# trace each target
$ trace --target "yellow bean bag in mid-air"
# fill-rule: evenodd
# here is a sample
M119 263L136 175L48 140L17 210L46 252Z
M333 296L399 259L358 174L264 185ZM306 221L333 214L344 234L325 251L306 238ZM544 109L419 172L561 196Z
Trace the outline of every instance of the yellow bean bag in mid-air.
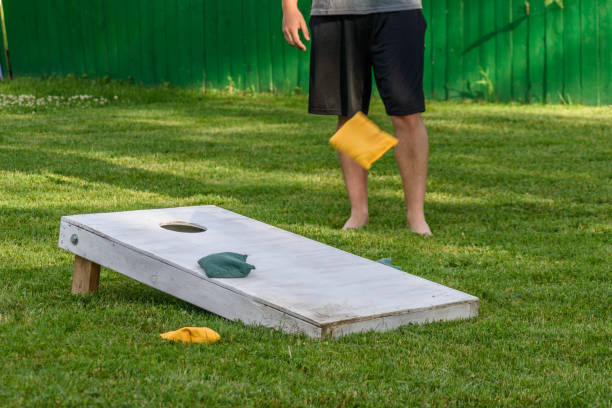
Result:
M364 169L369 170L372 164L381 157L387 151L398 143L397 139L382 130L365 115L361 112L357 112L354 116L343 125L333 136L330 140L330 144L336 149L345 153L356 161Z
M165 339L177 342L188 343L192 342L195 343L203 343L212 344L220 340L220 335L213 330L206 327L183 327L183 328L173 331L160 334L161 337Z

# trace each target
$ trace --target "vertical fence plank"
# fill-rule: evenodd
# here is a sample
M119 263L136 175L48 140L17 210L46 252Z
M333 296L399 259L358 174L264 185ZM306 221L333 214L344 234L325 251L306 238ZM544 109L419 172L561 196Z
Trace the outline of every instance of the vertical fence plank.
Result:
M528 58L528 41L527 30L528 24L527 20L526 7L524 0L512 0L511 18L512 23L512 27L511 31L512 35L511 84L512 99L521 102L525 102L527 98L528 70L527 64Z
M111 4L116 17L115 32L117 54L117 58L119 74L119 78L126 79L130 76L130 55L131 51L127 32L129 21L126 15L127 14L123 6L124 2L120 0L109 1L109 7ZM166 48L162 48L166 45L162 43L160 45L160 49L163 53Z
M61 30L61 22L58 17L59 8L60 4L55 3L45 3L39 6L44 14L47 38L47 45L51 51L49 52L51 70L53 74L62 75L66 72L64 68L64 59L62 46L59 35L59 31Z
M582 86L583 102L590 104L598 104L599 100L598 83L598 78L599 74L598 69L598 37L597 0L581 0L581 14L582 50L581 56L582 68L581 82Z
M188 35L189 27L189 20L184 20L187 14L186 9L188 2L185 0L176 0L174 4L174 16L175 40L172 45L175 51L174 58L174 62L173 66L175 71L175 79L172 81L173 85L183 87L188 84L189 79L191 75L190 68L190 53L187 51L190 46L191 40Z
M104 19L105 27L104 31L106 44L108 55L108 75L112 78L119 78L119 65L117 43L117 33L116 29L117 21L117 15L114 11L114 4L118 0L107 0L103 2L101 11ZM78 6L74 8L78 10Z
M100 76L108 74L108 63L107 59L108 53L106 47L108 40L106 30L99 30L102 23L98 19L106 20L106 15L108 12L104 10L99 2L95 1L84 3L77 0L69 0L67 3L69 22L65 23L65 27L70 27L70 32L73 57L72 67L68 71L80 75L87 75L93 77ZM104 16L100 15L102 12Z
M530 1L529 30L529 89L528 93L530 102L544 102L544 91L545 83L544 79L545 71L545 16L544 3L539 1Z
M433 25L431 15L432 8L431 4L433 0L423 0L423 11L427 24L427 29L425 35L425 53L424 68L423 85L425 97L429 99L433 99L432 82L432 39Z
M481 79L490 81L494 87L498 86L495 73L495 49L496 43L495 39L497 35L495 26L496 22L495 13L496 15L496 6L495 1L487 0L480 0L480 39L481 43L479 47L480 51L480 58L481 68L484 72ZM485 97L495 97L489 94L489 84L483 84L481 89Z
M126 78L125 73L125 68L127 65L125 46L126 47L125 31L124 14L121 7L122 1L120 0L107 0L106 7L108 11L108 14L113 16L107 29L109 32L109 41L113 41L109 45L111 50L112 50L110 54L115 58L110 58L113 62L115 71L115 78Z
M580 72L581 68L580 45L581 41L580 24L580 9L578 0L570 2L565 2L564 15L563 45L564 51L564 67L565 71L564 80L564 98L571 103L580 103L582 99L580 82L581 78Z
M70 72L76 76L82 76L85 71L85 62L83 42L81 35L82 31L81 26L81 18L78 0L66 0L66 20L64 28L67 33L71 54L72 68Z
M465 97L472 99L476 98L479 86L474 83L480 79L479 69L480 65L480 58L478 45L480 40L479 23L479 0L466 0L464 10L465 17L464 22L464 44L462 52L464 64L463 74L466 85L466 90Z
M90 0L87 5L88 17L87 35L90 36L90 43L92 47L91 53L92 57L92 77L101 77L107 72L106 67L106 59L103 41L100 39L103 28L103 23L102 16L100 16L101 2L100 0Z
M283 91L292 91L296 88L298 81L298 67L299 53L304 52L292 47L287 45L284 50L284 59L285 73L284 83L282 87Z
M259 65L257 51L257 45L260 40L261 34L257 28L260 22L256 20L256 4L253 2L248 0L243 2L243 7L244 9L242 25L244 28L243 45L246 63L246 81L245 85L246 89L256 92L259 90L259 83L258 79L259 75Z
M154 55L156 52L156 45L154 39L154 11L149 0L140 0L140 30L142 41L141 58L142 80L145 84L150 85L156 83L154 64L155 65Z
M612 5L608 2L600 2L599 13L599 46L600 68L600 104L605 105L612 105Z
M236 0L227 0L223 2L216 2L218 7L216 16L209 16L209 18L217 18L217 42L215 46L218 60L219 78L217 86L222 87L228 85L230 77L234 82L236 78L232 78L231 65L232 51L233 43L231 42L230 27L230 16L234 16L232 12L234 6L233 2ZM222 47L218 45L222 43Z
M242 32L243 11L241 6L243 0L225 0L228 4L229 9L225 12L227 16L227 25L225 33L225 37L221 41L228 41L229 46L229 59L230 73L229 75L232 79L234 86L239 89L243 89L246 83L245 66L246 68L244 44Z
M497 97L500 101L506 102L512 99L512 92L511 88L512 82L512 61L514 58L512 36L512 2L507 0L496 0L496 25L495 30L496 34L495 43L495 85Z
M296 92L300 93L304 93L308 91L309 87L309 62L310 44L307 42L305 42L307 49L306 51L300 51L298 54L297 64L298 68L297 79L297 85Z
M168 81L167 68L167 54L165 18L164 19L165 9L165 0L149 0L149 6L151 9L153 17L153 29L152 38L155 45L155 51L153 55L153 70L155 82L160 83L164 83Z
M15 65L19 62L15 60L16 54L15 43L21 34L23 37L23 41L20 41L23 53L30 53L30 57L22 58L26 61L30 63L29 68L30 72L35 72L40 75L40 69L41 61L45 64L49 50L41 50L39 45L45 41L43 32L41 31L40 22L37 15L32 16L32 11L35 6L35 0L27 0L25 3L26 10L22 10L20 14L21 18L19 24L19 34L15 35L11 37L10 32L7 32L7 38L9 42L9 50L11 54L11 65L14 72L15 70ZM48 64L42 66L42 73L48 73ZM34 26L29 24L32 19L38 23ZM15 1L8 4L17 4ZM6 0L2 2L6 6Z
M172 84L178 84L180 81L178 64L180 64L180 57L178 56L177 43L179 39L178 34L179 29L178 26L177 1L181 0L167 0L161 4L163 4L162 13L164 13L165 21L165 25L163 28L166 34L166 44L167 60L166 64L168 81Z
M546 21L546 70L545 74L546 82L546 93L545 100L549 103L558 103L564 101L563 92L563 81L565 68L563 50L563 11L555 2L547 8Z
M465 93L463 58L462 54L464 41L464 0L448 0L448 22L447 27L448 49L448 66L447 70L448 74L448 99L462 99Z
M432 2L432 23L433 27L432 40L433 44L432 51L432 98L439 100L446 100L448 96L447 91L447 65L448 61L447 56L447 0L436 0Z
M174 45L176 52L175 56L176 60L176 80L175 84L183 87L189 85L191 81L191 70L192 66L190 49L192 48L193 37L191 33L190 3L189 0L177 0L176 5L176 42Z
M285 76L282 88L285 91L293 91L298 87L299 79L299 67L298 62L302 51L290 46L286 46L283 48L284 58ZM279 13L277 22L276 22L278 30L282 30L282 13ZM280 40L285 43L284 36L281 36ZM280 5L277 5L276 9L280 9Z
M46 16L46 11L44 6L42 7L37 5L33 12L36 13L34 18L36 19L37 23L36 27L38 43L40 48L40 55L41 72L42 76L51 74L55 68L51 61L51 55L53 51L50 47L49 41L48 26Z
M265 92L269 92L273 91L272 61L270 45L271 27L268 11L266 7L260 6L256 8L256 19L258 23L260 36L257 44L257 48L259 72L259 89Z
M302 92L307 91L309 86L309 62L310 46L310 42L306 41L305 44L307 48L307 52L300 52L298 60L298 86ZM307 23L309 18L311 7L311 1L307 0L301 0L299 3L301 10Z
M220 83L219 69L218 42L217 26L218 18L218 2L204 1L204 13L203 17L204 25L204 33L205 61L206 65L205 67L206 87L218 87Z
M105 0L97 0L95 6L95 20L96 24L94 33L95 37L96 51L97 76L107 76L109 72L109 53L105 34L106 28L106 24L104 12L103 12Z
M275 92L282 91L285 84L285 68L284 59L285 47L290 47L285 41L281 31L282 17L282 10L278 7L274 7L268 13L269 17L270 37L268 40L270 45L272 64L273 90Z
M130 77L137 83L142 83L142 37L140 29L141 28L140 23L141 15L139 10L140 6L139 2L133 0L129 2L124 2L124 11L126 15L126 23L128 28L127 32L129 56L128 58L129 64L127 70L128 77Z
M25 3L10 2L9 4L22 4L24 8L21 11L21 18L19 22L19 32L23 36L22 51L30 54L29 58L25 59L29 62L29 72L41 75L41 60L44 61L44 56L50 51L40 49L42 41L42 33L40 29L40 23L36 14L32 12L36 6L36 0L25 0ZM13 43L20 37L18 33L12 41ZM42 73L46 73L43 65ZM7 33L9 41L11 36ZM12 60L12 66L16 62ZM14 53L15 49L9 50ZM36 23L32 24L32 20Z
M80 13L80 24L79 31L82 39L83 39L82 43L84 60L84 70L83 74L85 75L94 77L96 73L95 50L95 46L92 33L94 25L94 22L92 16L92 3L89 2L85 3L79 2Z
M190 31L191 43L190 57L191 61L191 75L190 82L192 86L201 87L203 83L205 62L204 61L204 21L203 23L204 5L202 0L191 0L189 6Z
M69 19L68 8L70 4L70 0L58 0L56 3L55 13L56 27L55 31L57 32L59 49L57 51L62 61L62 75L66 75L75 72L75 66L73 56L71 39L69 30L65 29L70 23Z

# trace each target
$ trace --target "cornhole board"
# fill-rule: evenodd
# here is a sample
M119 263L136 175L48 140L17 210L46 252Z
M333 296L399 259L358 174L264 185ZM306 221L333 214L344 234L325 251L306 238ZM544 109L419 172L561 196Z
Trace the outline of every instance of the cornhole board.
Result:
M60 224L59 247L76 254L73 280L73 293L85 293L97 290L100 265L221 316L253 325L261 325L292 333L304 333L311 337L339 336L368 330L387 331L406 324L470 318L478 314L478 298L376 262L355 255L215 206L186 207L64 216ZM249 255L247 261L257 267L245 279L209 279L196 261L201 257L218 252L235 252ZM205 231L196 233L180 232L164 229L162 225L173 222L186 223L202 227Z

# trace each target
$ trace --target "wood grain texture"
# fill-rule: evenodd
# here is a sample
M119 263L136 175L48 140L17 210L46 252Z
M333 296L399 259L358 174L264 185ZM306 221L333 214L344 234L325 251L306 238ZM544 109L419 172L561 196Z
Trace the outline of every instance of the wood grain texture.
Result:
M532 2L530 4L530 12L528 20L528 45L529 61L528 65L529 73L529 89L528 94L530 102L540 103L544 102L545 92L545 60L546 56L545 49L545 28L546 24L545 15L545 7L543 2Z
M476 98L483 88L475 83L481 79L480 68L481 70L480 55L478 45L482 41L480 37L479 8L479 2L475 0L465 1L464 40L464 46L462 52L464 64L463 75L466 82L467 98Z
M512 71L512 61L514 58L512 43L512 2L507 0L496 0L495 7L495 13L496 23L495 30L496 34L495 43L495 75L496 95L499 100L506 101L511 99Z
M612 105L612 5L608 0L599 10L599 53L600 71L599 75L600 93L600 105Z
M92 262L78 255L75 255L74 268L72 286L72 294L86 294L98 291L100 272L100 265Z
M575 28L580 27L580 8L578 2L566 2L563 13L564 17L564 33L563 37L564 41L564 97L568 102L575 103L579 103L582 101L581 88L581 31Z
M204 81L205 65L204 40L204 2L197 0L190 0L190 7L186 12L190 14L190 28L191 46L189 52L190 52L191 68L191 78L190 82L193 87L202 87Z
M177 208L62 217L59 244L62 248L229 319L241 320L248 324L259 324L292 332L302 332L314 337L326 335L337 336L364 330L389 330L408 323L474 317L477 312L478 298L418 277L214 206L198 206ZM246 279L208 279L197 263L198 258L214 253L227 251L249 254L248 262L257 267ZM208 231L193 234L179 233L160 228L159 224L170 221L183 221L205 226ZM70 243L71 234L79 235L78 246Z
M194 65L191 59L191 50L194 45L194 36L191 27L191 15L193 11L188 0L184 0L176 2L176 37L177 39L175 44L176 54L176 65L177 79L172 82L184 87L191 85L192 68Z
M599 95L599 39L600 41L598 18L598 0L581 0L581 30L582 34L581 68L582 99L584 103L596 105L600 102ZM607 60L611 59L608 55ZM608 8L610 6L608 0Z
M496 40L499 34L496 28L496 6L495 1L489 0L480 0L480 17L479 21L480 33L480 43L479 47L480 55L480 64L481 68L486 74L493 84L495 88L499 87L496 76L495 52L496 48ZM485 91L484 97L488 96ZM486 86L482 89L487 89ZM489 95L493 97L496 95Z
M454 18L448 18L448 26L447 28L448 36L448 99L461 99L465 96L464 69L463 53L464 41L464 4L463 0L460 1L452 0L448 2L448 14Z
M218 41L217 20L213 16L218 13L218 2L205 1L204 4L203 18L205 22L204 25L204 37L205 69L204 73L206 82L204 86L212 88L216 87L221 78L219 74L220 69L219 64L219 60L216 48Z
M438 1L435 8L433 6L431 17L431 25L434 29L432 36L431 64L432 78L432 98L440 100L446 100L448 96L447 81L448 52L447 47L447 6L446 1Z
M155 61L154 56L156 52L154 38L154 32L153 28L154 24L153 15L153 9L149 0L140 0L139 6L141 15L139 19L141 38L142 36L141 55L141 61L142 75L140 79L147 85L151 85L155 83L155 69L154 71Z
M547 8L546 23L546 63L545 68L546 90L545 101L549 103L560 103L563 99L563 86L565 71L564 57L563 24L563 10L555 5Z
M526 8L524 0L512 0L511 19L513 27L511 31L512 47L511 73L512 81L511 85L512 99L521 102L527 102L528 66L528 35L528 24L526 12Z

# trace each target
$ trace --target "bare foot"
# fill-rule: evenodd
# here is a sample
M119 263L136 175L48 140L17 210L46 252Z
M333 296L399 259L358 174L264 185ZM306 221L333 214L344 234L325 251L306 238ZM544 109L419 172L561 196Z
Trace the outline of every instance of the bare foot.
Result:
M362 215L351 214L351 216L346 222L342 229L344 230L353 229L358 229L364 226L368 223L368 214Z
M422 235L426 236L430 236L433 235L427 223L424 218L421 218L416 220L412 220L408 219L408 225L411 230L416 233Z

